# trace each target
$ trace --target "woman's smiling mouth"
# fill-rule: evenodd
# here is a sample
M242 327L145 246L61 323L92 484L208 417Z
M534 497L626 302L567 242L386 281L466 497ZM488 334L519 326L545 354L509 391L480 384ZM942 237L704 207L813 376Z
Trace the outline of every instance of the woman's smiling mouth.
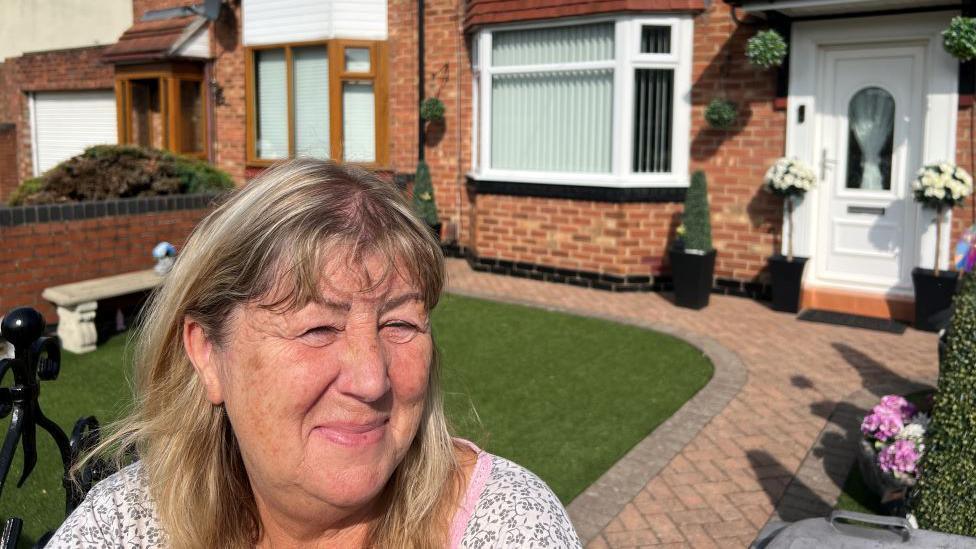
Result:
M370 445L380 441L384 436L390 418L382 418L366 422L346 422L338 421L326 423L315 427L313 432L323 436L330 441L341 446L354 447L360 447Z

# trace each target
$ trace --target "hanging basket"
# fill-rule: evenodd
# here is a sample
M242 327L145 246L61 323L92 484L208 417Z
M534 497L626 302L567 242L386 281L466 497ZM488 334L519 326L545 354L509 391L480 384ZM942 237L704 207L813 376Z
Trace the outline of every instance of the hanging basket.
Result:
M767 69L781 66L786 57L788 49L788 47L782 36L776 30L761 31L748 40L746 48L746 55L751 64Z
M427 122L434 122L443 120L445 111L445 107L442 101L435 97L425 99L421 104L420 111L420 117Z
M711 101L705 109L704 116L706 121L711 128L723 130L732 128L735 124L738 114L736 104L730 101L716 98Z
M976 57L976 18L957 16L952 19L948 28L942 33L944 49L953 56L962 61L969 61Z

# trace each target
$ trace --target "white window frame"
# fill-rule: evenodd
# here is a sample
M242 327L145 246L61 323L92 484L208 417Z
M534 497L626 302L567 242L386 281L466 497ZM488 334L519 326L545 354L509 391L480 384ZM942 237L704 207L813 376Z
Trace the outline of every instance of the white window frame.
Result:
M669 188L688 187L691 117L691 75L693 56L693 19L691 15L621 15L561 19L549 21L501 25L483 29L472 37L472 101L471 178L479 180L626 188L641 187ZM514 72L549 71L561 68L614 68L611 171L607 173L581 173L528 170L491 169L491 85L493 75ZM615 58L611 61L589 62L558 65L506 67L495 68L491 66L492 34L501 31L573 26L599 22L614 22ZM632 171L634 77L636 69L652 69L657 68L674 69L673 111L671 146L671 173L636 173ZM639 54L641 31L643 25L671 26L671 54Z

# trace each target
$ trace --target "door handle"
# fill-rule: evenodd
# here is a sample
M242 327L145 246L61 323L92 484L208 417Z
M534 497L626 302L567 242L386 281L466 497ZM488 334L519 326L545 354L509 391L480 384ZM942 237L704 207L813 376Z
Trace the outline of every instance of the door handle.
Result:
M821 178L822 181L826 181L827 177L827 171L828 167L833 167L836 163L836 161L828 158L827 156L828 152L827 148L823 148L822 150L820 166Z

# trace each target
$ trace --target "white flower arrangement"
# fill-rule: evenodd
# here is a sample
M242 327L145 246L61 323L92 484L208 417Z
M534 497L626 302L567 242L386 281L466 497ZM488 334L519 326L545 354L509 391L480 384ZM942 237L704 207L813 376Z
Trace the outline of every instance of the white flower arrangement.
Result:
M785 157L777 160L766 172L763 182L763 188L770 193L780 196L784 199L784 208L786 212L787 232L787 258L791 263L794 259L793 252L792 223L793 203L794 197L802 195L814 187L816 180L816 176L813 170L798 159Z
M928 206L934 207L945 206L952 207L970 195L973 190L973 179L964 169L949 163L925 165L918 173L912 185L913 190L916 200Z
M943 213L946 208L952 208L960 203L973 192L973 179L964 169L948 162L924 165L919 171L912 185L915 200L927 207L936 209L936 247L933 274L939 277L940 269L940 254L941 248Z
M816 176L812 169L798 159L784 157L777 160L767 171L764 178L764 188L772 193L784 196L800 195L812 189L816 181Z

